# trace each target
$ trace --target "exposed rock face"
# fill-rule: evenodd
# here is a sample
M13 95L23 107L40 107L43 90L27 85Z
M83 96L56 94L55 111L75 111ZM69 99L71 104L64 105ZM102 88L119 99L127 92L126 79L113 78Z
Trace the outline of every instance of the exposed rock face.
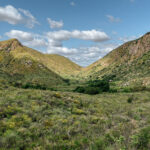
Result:
M7 50L5 51L9 52L13 50L20 46L21 48L22 46L22 44L16 39L12 39L8 41L7 40L7 44L4 40L4 42L0 42L0 50Z
M119 47L111 52L101 60L97 61L102 63L100 64L103 64L103 60L106 64L107 61L107 65L117 62L118 63L122 63L127 62L131 63L134 60L142 56L149 51L150 51L150 33L148 33L146 34L142 37L136 40L128 42Z
M141 74L146 74L142 77L146 76L149 76L148 73L149 68L150 64L150 56L149 58L150 52L150 32L139 38L139 39L128 42L115 49L108 54L103 58L97 61L86 68L82 71L80 72L79 76L84 77L92 77L99 78L105 75L110 74L116 74L116 71L119 77L119 74L122 74L122 77L120 78L124 77L123 75L125 75L131 78L131 74L135 76L133 77L138 77L143 75ZM129 74L130 72L130 76Z

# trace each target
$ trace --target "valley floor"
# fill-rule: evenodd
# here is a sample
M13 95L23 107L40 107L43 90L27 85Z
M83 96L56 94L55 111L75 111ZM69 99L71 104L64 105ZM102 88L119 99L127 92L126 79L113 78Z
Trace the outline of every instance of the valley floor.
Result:
M0 88L0 150L10 149L13 150L52 150L50 149L59 150L106 150L146 150L150 149L150 92L126 93L113 93L115 94L106 93L93 96L69 92L56 92L27 89L18 89L13 87L6 89Z

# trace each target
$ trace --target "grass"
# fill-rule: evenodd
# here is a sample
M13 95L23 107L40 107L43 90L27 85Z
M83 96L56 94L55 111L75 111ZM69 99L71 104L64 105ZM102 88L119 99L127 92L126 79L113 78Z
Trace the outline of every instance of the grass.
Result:
M17 40L13 39L8 41L0 42L0 150L61 150L128 150L150 150L150 106L149 59L150 53L148 52L143 55L139 54L135 60L133 59L131 64L126 63L122 63L122 65L115 64L109 65L119 57L125 56L123 60L127 60L129 57L129 51L125 52L121 47L117 50L110 53L110 56L114 55L115 57L111 59L108 55L87 68L83 69L87 73L94 73L85 79L84 72L83 72L76 78L70 74L76 75L82 68L64 57L57 55L46 55L21 45ZM92 95L77 93L73 92L76 87L90 87L91 89L88 88L88 93L92 91L92 94L95 94L95 88L105 87L107 90L104 89L100 94ZM109 81L108 84L104 84L98 83L98 80L89 82L89 79L99 79L100 75ZM57 73L69 78L71 79L65 79L56 74ZM125 46L129 46L132 42L128 42ZM137 44L139 41L133 41L133 44ZM130 80L131 84L128 83Z
M150 139L149 134L150 114L150 92L124 93L114 93L116 94L106 93L92 96L83 94L68 92L54 92L45 90L21 89L11 87L7 88L3 86L0 91L0 149L4 150L7 149L15 150L26 149L30 150L31 149L62 149L66 150L69 149L88 149L93 150L108 149L112 150L127 149L142 149L148 150L150 147ZM132 103L128 103L129 97L132 97Z

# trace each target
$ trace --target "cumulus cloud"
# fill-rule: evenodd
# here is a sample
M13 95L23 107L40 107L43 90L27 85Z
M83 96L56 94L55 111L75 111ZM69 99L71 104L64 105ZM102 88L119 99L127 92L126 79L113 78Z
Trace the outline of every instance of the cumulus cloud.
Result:
M51 39L59 41L63 41L68 40L71 38L71 32L66 30L61 30L59 31L48 32L47 35L50 40Z
M0 21L8 22L8 23L13 25L20 24L24 24L29 27L31 28L36 24L38 23L35 18L29 11L21 9L17 9L11 5L8 5L4 7L0 7Z
M45 47L49 44L43 39L34 37L33 40L24 42L23 44L27 46L31 47L35 48L33 47L37 48L41 47Z
M120 45L116 44L107 43L107 44L96 45L92 46L84 47L80 47L78 48L78 52L76 54L69 57L72 61L76 62L81 65L83 66L87 66L94 62L103 57L108 53Z
M22 41L29 41L33 40L33 35L30 33L18 30L11 30L11 31L4 34L10 38L14 38L18 39Z
M73 48L61 47L54 47L50 45L49 45L47 49L47 53L54 54L59 54L68 56L69 55L73 55L77 53L77 49Z
M107 17L109 21L113 23L113 22L117 22L116 23L121 21L121 19L117 17L115 17L111 15L106 15L106 17Z
M11 30L11 31L4 34L10 38L16 38L22 42L25 45L29 47L36 48L42 47L42 49L44 48L46 53L53 54L59 54L65 56L69 58L73 61L83 66L86 66L92 63L105 55L117 46L112 44L101 43L101 41L108 40L109 38L107 34L103 32L94 30L84 31L77 31L79 30L71 31L63 30L51 32L49 32L46 34L40 35L28 32L26 32L18 30ZM75 48L69 48L65 46L63 46L63 41L71 39L72 38L85 40L89 40L94 42L94 46L87 46Z
M99 31L95 30L80 31L78 30L71 31L63 30L59 30L61 31L49 32L48 31L47 36L51 39L57 40L59 41L63 41L68 40L72 38L76 39L87 40L96 42L100 42L105 41L109 39L108 35L104 32Z
M76 55L79 51L79 49L74 48L70 48L64 47L63 46L62 42L73 38L76 39L87 40L95 42L100 42L105 41L109 39L108 35L104 32L99 31L95 30L84 31L74 30L75 31L59 30L61 31L48 32L46 35L48 43L47 53L55 53L60 54L71 57L71 55L77 56ZM92 57L96 54L87 54L87 56L90 56Z
M63 21L57 21L50 19L52 18L47 18L47 20L49 24L51 29L62 28L64 24Z
M47 43L44 38L36 34L31 33L18 30L11 30L11 31L4 34L10 38L15 38L22 42L23 42L24 45L31 47L43 47L47 46Z

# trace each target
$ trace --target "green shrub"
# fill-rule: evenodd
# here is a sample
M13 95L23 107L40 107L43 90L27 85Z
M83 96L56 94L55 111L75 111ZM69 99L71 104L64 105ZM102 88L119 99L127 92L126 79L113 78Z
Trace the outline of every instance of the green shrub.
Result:
M117 89L113 89L113 88L108 91L111 93L117 93L119 91Z
M131 95L130 97L128 97L127 101L128 103L132 103L134 99L133 95L132 97Z
M131 88L127 87L125 87L122 92L128 93L132 92Z
M95 95L93 94L98 94L102 92L109 92L110 90L110 86L108 81L104 80L96 80L92 81L88 81L87 83L87 86L82 87L80 86L79 86L73 91L76 92L88 94Z
M86 87L85 90L85 92L83 93L92 95L99 94L100 90L98 87Z
M76 90L75 88L74 92L83 93L85 92L85 88L83 87L78 86L77 88L76 86Z
M95 80L93 81L89 81L89 86L92 87L96 87L100 88L100 91L103 92L108 92L110 89L109 81L105 80Z
M44 85L40 84L36 83L38 84L34 84L32 83L28 82L24 84L23 83L22 88L27 89L35 89L46 90L48 88Z

